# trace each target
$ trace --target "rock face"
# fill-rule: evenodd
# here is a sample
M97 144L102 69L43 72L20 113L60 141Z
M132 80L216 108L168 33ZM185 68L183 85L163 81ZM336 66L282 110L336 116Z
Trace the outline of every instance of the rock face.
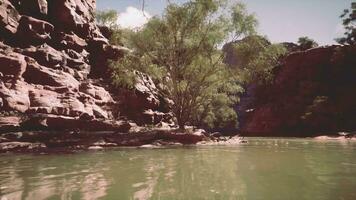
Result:
M306 136L323 133L335 133L338 131L349 131L356 130L356 55L356 46L330 46L311 49L306 51L296 52L291 54L286 57L283 63L276 72L272 85L258 88L254 88L255 92L253 100L250 105L244 121L240 124L241 130L247 135L261 135L265 136L280 135Z
M110 45L107 38L103 36L94 19L95 0L0 0L0 81L0 131L21 130L75 130L100 131L108 130L113 131L127 131L129 127L128 119L141 124L152 123L158 123L169 116L161 110L162 105L159 96L153 89L155 85L149 77L142 75L139 82L134 90L112 89L108 79L108 59L119 60L127 50L123 47ZM10 113L16 113L12 117Z
M160 97L158 93L158 89L150 77L142 73L136 72L138 79L135 85L133 90L120 90L118 94L119 98L121 99L120 104L122 114L132 119L138 119L134 121L140 125L147 124L157 124L163 121L166 122L170 122L173 116L169 112L169 100Z

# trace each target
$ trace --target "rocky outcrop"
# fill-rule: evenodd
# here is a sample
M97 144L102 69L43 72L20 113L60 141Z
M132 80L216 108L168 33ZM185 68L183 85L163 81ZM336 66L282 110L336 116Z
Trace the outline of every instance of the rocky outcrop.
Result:
M164 102L160 98L151 79L143 73L134 89L128 90L113 88L110 84L108 69L108 59L118 60L128 51L125 47L109 45L107 38L103 36L94 19L95 0L84 1L80 0L0 0L0 131L5 132L15 130L57 130L114 131L127 132L131 126L129 120L133 121L142 125L149 123L156 124L164 120L169 120L168 109L161 109Z
M137 77L137 81L132 90L123 89L118 92L119 99L121 99L120 104L122 114L132 119L138 119L134 121L140 125L147 124L157 124L163 121L172 123L173 116L170 112L170 100L162 98L158 93L158 89L151 78L148 76L139 72L136 72Z
M356 95L355 91L356 85L356 46L327 46L294 53L287 56L276 72L273 83L270 85L260 87L256 92L254 100L250 105L246 118L240 126L242 131L247 135L258 135L269 136L273 135L290 136L306 136L325 133L335 133L341 131L349 131L356 130Z

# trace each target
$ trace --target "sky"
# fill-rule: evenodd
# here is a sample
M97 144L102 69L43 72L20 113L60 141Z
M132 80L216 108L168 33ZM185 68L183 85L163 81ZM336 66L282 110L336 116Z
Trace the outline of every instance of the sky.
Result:
M258 33L263 35L273 42L296 42L299 37L303 36L307 36L313 39L322 45L333 44L335 43L334 39L343 34L343 28L339 17L344 9L349 8L353 0L240 0L245 3L249 12L255 14L259 22ZM167 0L146 0L145 7L145 13L142 12L142 0L97 0L97 10L116 9L119 13L119 17L118 24L123 27L128 28L138 28L145 24L150 17L162 14L166 5ZM171 0L171 2L181 3L188 0ZM230 0L233 1L239 1L237 0Z

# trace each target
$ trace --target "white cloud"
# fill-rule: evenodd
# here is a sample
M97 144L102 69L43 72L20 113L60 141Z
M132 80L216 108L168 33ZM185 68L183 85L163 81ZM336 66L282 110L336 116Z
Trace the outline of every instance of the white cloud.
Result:
M141 27L148 22L148 20L152 17L149 13L130 6L131 7L127 7L125 12L119 14L117 23L120 27L125 28L132 29L136 29Z

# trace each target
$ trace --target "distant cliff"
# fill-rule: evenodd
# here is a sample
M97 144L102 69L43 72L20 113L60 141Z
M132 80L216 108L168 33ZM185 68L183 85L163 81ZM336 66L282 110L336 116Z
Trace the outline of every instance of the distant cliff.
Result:
M332 46L316 48L305 51L300 51L289 54L283 61L281 65L276 70L273 83L266 86L252 87L250 92L249 100L248 105L244 105L246 109L238 112L244 112L244 118L240 125L241 131L246 135L273 136L271 135L288 136L306 136L322 134L332 134L338 131L356 131L356 46Z

